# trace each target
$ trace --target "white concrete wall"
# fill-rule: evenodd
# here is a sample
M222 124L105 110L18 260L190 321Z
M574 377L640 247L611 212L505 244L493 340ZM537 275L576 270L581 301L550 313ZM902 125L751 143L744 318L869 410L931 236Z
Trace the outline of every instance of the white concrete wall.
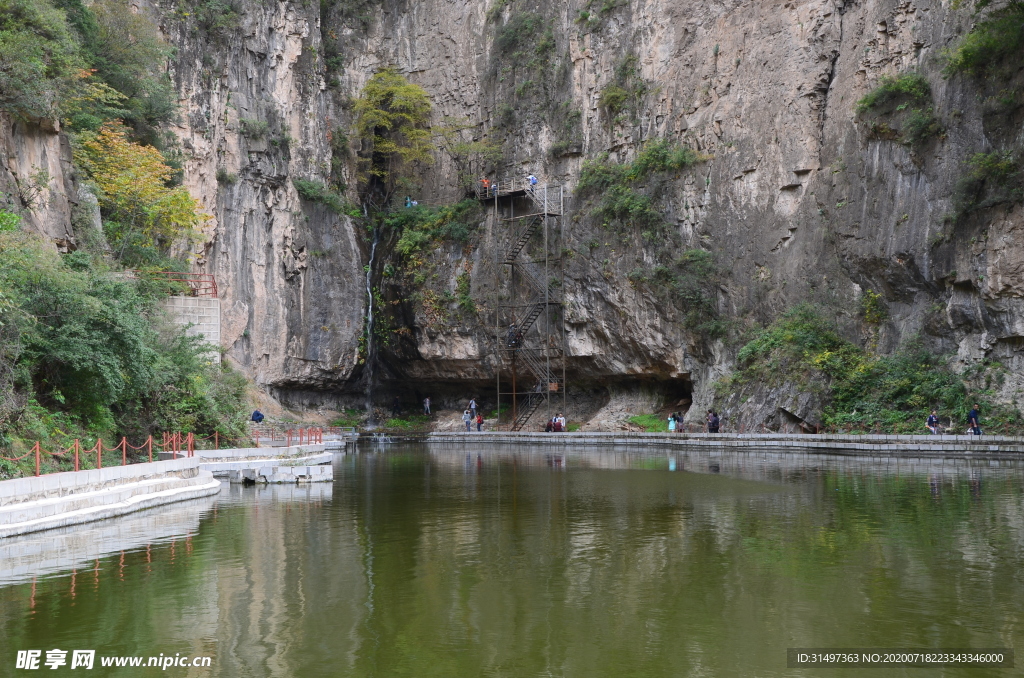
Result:
M203 336L205 340L219 348L221 343L220 300L215 298L199 297L172 296L162 302L162 306L176 324L187 326L186 334L190 336ZM211 355L215 362L220 363L220 352Z
M198 457L137 464L76 472L55 473L42 476L0 481L0 538L74 525L113 517L163 504L208 496L220 492L221 485L209 471L200 469Z

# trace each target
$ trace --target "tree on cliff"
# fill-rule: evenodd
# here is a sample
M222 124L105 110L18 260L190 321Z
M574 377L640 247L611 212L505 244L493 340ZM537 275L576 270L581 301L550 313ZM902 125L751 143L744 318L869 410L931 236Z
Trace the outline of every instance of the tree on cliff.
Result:
M430 132L427 128L431 107L428 95L421 86L408 82L395 68L384 68L369 79L355 105L357 135L368 143L369 151L362 159L366 188L366 197L382 205L387 203L398 189L409 189L411 185L411 172L417 164L429 164L432 160L433 145Z
M119 123L107 123L95 135L83 133L74 154L76 163L84 170L99 190L100 203L108 218L104 225L107 235L118 249L118 260L130 248L137 258L139 251L164 248L182 237L190 237L194 230L205 218L198 203L184 187L168 187L173 171L156 148L131 142L127 128Z

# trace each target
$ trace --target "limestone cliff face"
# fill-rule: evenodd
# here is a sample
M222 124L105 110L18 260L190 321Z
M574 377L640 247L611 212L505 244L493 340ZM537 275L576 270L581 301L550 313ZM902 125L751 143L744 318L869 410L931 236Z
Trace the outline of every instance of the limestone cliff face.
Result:
M713 299L721 318L748 324L808 299L827 307L851 336L871 334L882 351L917 333L965 366L990 358L1000 359L1012 375L1002 387L1007 400L1021 387L1023 321L1022 207L990 209L951 225L952 192L967 157L1020 130L992 128L974 83L941 77L940 52L971 27L971 15L940 0L777 0L765 2L683 0L541 3L524 0L354 0L335 4L235 1L239 22L215 33L197 24L184 0L164 0L148 7L177 51L171 70L181 96L181 121L176 130L186 153L186 184L214 216L196 266L217 276L224 300L223 335L228 354L260 383L303 403L362 391L359 344L367 300L368 235L351 220L299 197L292 179L326 180L334 162L355 204L355 143L335 140L352 125L351 101L375 70L392 64L430 93L437 125L454 117L473 127L467 136L501 141L505 160L491 176L535 175L573 191L584 161L603 153L626 162L650 138L674 139L711 157L672 181L663 201L670 234L660 243L611 237L587 219L566 219L566 298L571 380L692 386L695 411L713 402L711 383L731 368L735 352L719 339L685 328L682 309L626 275L637 268L653 268L666 248L712 251L720 274ZM470 270L472 293L483 305L480 315L437 322L425 307L403 301L415 289L384 278L382 270L395 256L384 242L371 270L372 283L385 291L399 336L381 355L385 378L409 387L429 380L486 382L494 376L485 325L493 271L493 220L487 216L467 245L444 246L433 252L441 287L454 291L457 276ZM912 148L877 133L855 115L854 106L885 75L919 69L928 79L942 133ZM421 176L421 199L442 203L463 197L453 159L441 152ZM878 328L865 328L857 316L862 293L869 289L882 294L889 319ZM636 94L627 111L615 116L600 105L601 92L614 83ZM542 17L517 48L502 31L526 14ZM753 403L749 416L764 419L763 403ZM586 202L577 197L568 206L580 214ZM246 121L266 123L262 134Z

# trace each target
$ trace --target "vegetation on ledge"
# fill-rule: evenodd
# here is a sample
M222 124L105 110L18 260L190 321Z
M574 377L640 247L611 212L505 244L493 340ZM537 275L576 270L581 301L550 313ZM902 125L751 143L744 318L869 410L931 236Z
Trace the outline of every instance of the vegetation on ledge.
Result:
M933 109L930 83L919 73L912 72L893 76L883 76L877 87L856 103L856 111L870 119L870 133L873 137L898 141L913 147L918 147L929 139L943 134L943 129Z
M607 156L584 162L577 188L579 196L595 199L591 204L590 213L600 221L602 226L609 228L638 228L661 231L664 223L664 217L656 205L662 187L658 185L641 187L653 177L679 172L709 158L685 146L676 146L667 140L659 139L647 143L632 162L624 163L609 162Z
M963 74L979 78L999 77L1004 67L1019 68L1021 63L1021 55L1024 50L1024 1L1012 0L1007 5L992 12L984 18L954 47L945 51L943 55L946 61L943 73L947 76ZM981 0L977 5L977 10L982 10L990 4L990 0Z
M738 353L738 369L731 377L718 385L720 394L763 385L771 387L787 383L795 384L800 391L818 393L822 403L822 421L828 427L856 432L923 433L924 422L931 410L936 409L942 417L950 418L952 428L960 433L966 425L966 415L973 402L982 403L983 427L989 433L1018 433L1022 420L1019 412L1010 407L993 405L988 393L970 393L964 377L951 371L943 358L927 350L917 341L909 342L892 355L878 356L862 349L840 336L835 327L812 306L802 305L791 310L767 327L756 332Z

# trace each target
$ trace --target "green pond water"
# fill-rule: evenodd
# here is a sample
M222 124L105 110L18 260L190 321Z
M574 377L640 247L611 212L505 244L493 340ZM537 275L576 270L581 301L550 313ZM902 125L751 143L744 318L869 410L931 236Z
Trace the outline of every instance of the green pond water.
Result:
M1011 463L781 455L760 451L710 453L636 447L565 452L561 449L408 444L370 446L335 459L335 483L302 487L227 487L219 496L71 529L0 541L0 675L80 675L460 677L465 676L1010 676L1024 673L1012 668L787 669L787 648L1024 648L1024 465ZM17 650L44 651L95 649L95 669L16 670ZM102 668L99 656L158 656L210 656L209 668Z

